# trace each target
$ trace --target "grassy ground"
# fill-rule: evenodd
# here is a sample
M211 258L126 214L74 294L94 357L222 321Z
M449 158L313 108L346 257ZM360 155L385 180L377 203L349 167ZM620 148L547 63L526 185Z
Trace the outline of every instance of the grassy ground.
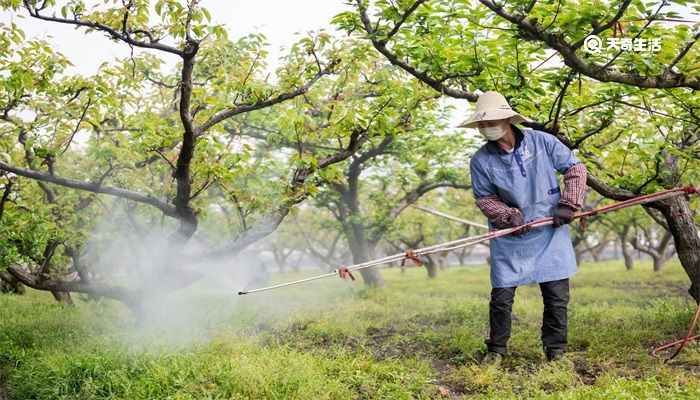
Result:
M545 363L539 343L541 299L537 286L517 289L510 354L502 369L483 369L477 365L486 350L482 340L487 335L488 269L484 267L451 268L430 282L421 268L409 268L404 275L395 268L384 272L389 289L381 293L362 289L361 284L331 279L271 292L239 296L221 293L189 299L181 305L179 317L173 314L164 319L178 323L143 327L120 305L104 301L79 302L73 309L59 307L44 293L33 292L24 297L0 296L0 397L19 399L39 398L204 399L440 398L685 398L700 399L700 345L690 344L676 360L666 364L650 356L651 347L678 338L684 332L695 308L684 293L687 280L677 261L672 261L663 273L654 274L649 263L639 262L636 271L624 271L620 262L584 264L573 280L570 310L570 357L575 363L575 369ZM300 277L291 274L274 278L283 281Z

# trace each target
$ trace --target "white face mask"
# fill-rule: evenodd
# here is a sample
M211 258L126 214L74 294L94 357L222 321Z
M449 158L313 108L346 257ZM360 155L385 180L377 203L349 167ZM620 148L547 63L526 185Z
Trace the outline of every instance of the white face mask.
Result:
M493 127L480 127L478 128L480 132L487 140L494 141L498 140L506 135L506 131L498 126Z

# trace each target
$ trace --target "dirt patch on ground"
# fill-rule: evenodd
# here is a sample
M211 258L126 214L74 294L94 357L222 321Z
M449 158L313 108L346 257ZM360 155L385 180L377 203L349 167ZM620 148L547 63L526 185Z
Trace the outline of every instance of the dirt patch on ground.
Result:
M683 297L688 295L688 288L679 283L658 281L638 282L621 281L619 282L612 282L614 288L619 290L636 292L639 291L648 291L660 296L667 296L671 294L677 295Z
M590 363L585 360L574 360L575 370L581 379L584 384L589 385L593 385L597 379L599 375L603 372L603 368L599 364L595 363Z
M413 357L419 355L429 360L432 366L437 372L436 377L429 382L438 387L438 394L439 398L460 399L465 395L470 394L454 383L450 378L454 371L460 364L462 359L461 354L457 349L440 348L427 341L416 339L415 334L427 328L449 323L448 321L424 315L417 315L408 320L408 324L401 324L367 328L366 334L366 345L376 360Z
M381 360L414 356L417 354L428 354L432 353L431 347L428 343L418 340L412 337L410 332L398 328L394 326L380 327L382 328L371 327L366 330L366 344L376 360Z
M0 354L0 400L12 400L12 398L6 384L6 380L7 376L5 372L2 367L3 364L9 362L9 358Z
M436 358L431 360L432 365L438 372L437 376L431 383L439 387L439 395L444 398L455 399L462 399L464 395L474 394L466 391L463 388L455 384L450 378L455 368L455 364L449 360Z

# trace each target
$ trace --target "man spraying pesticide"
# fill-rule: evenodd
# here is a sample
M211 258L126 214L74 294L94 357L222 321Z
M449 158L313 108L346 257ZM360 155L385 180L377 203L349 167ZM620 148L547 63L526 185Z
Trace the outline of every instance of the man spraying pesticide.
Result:
M569 300L569 278L577 272L576 260L567 224L573 220L575 212L583 206L586 187L586 168L565 145L548 133L535 130L521 130L514 125L529 120L512 110L504 96L492 90L479 96L475 113L457 127L470 128L478 127L480 132L488 141L476 153L470 162L472 187L477 206L488 219L490 230L524 226L513 234L495 238L490 241L492 290L489 306L490 337L485 341L489 351L482 364L499 365L506 352L511 330L511 316L516 288L522 285L539 284L543 298L544 308L541 337L547 359L570 362L564 358L567 342L567 308ZM551 226L532 227L524 223L550 216L554 218ZM556 172L564 174L564 189L562 194L557 178Z
M675 188L635 197L589 211L576 213L582 206L586 189L587 170L568 148L552 135L533 129L521 130L514 125L528 120L513 110L501 94L491 91L481 95L476 104L476 112L458 127L477 128L488 141L476 153L470 162L472 186L477 205L488 218L488 233L454 240L383 257L358 264L340 267L333 272L259 288L239 290L238 295L257 293L305 283L334 276L356 280L351 272L397 262L413 261L417 265L421 264L419 256L456 250L489 241L492 263L490 272L492 288L489 309L490 336L486 341L488 352L482 363L486 365L499 365L506 352L511 330L511 313L516 288L521 285L540 284L544 307L541 339L547 360L559 360L569 365L574 364L564 356L567 343L567 316L569 297L569 278L577 272L577 266L568 227L572 220L672 198L700 193L694 186ZM675 347L675 351L667 360L673 359L689 340L700 339L700 335L691 335L700 317L700 304L684 338L655 348L652 354ZM557 179L557 172L563 175L564 187L562 192Z

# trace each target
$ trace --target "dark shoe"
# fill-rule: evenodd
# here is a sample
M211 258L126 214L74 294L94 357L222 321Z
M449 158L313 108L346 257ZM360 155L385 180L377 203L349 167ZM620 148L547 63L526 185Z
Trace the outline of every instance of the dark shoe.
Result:
M544 348L545 355L548 361L553 361L554 359L564 355L565 351L564 349L553 349L545 347Z
M499 353L495 352L488 352L486 356L484 358L481 363L481 366L486 367L497 367L501 364L503 357L504 356Z
M551 363L560 365L572 369L575 367L574 363L567 357L563 351L553 352L547 353L547 360Z

